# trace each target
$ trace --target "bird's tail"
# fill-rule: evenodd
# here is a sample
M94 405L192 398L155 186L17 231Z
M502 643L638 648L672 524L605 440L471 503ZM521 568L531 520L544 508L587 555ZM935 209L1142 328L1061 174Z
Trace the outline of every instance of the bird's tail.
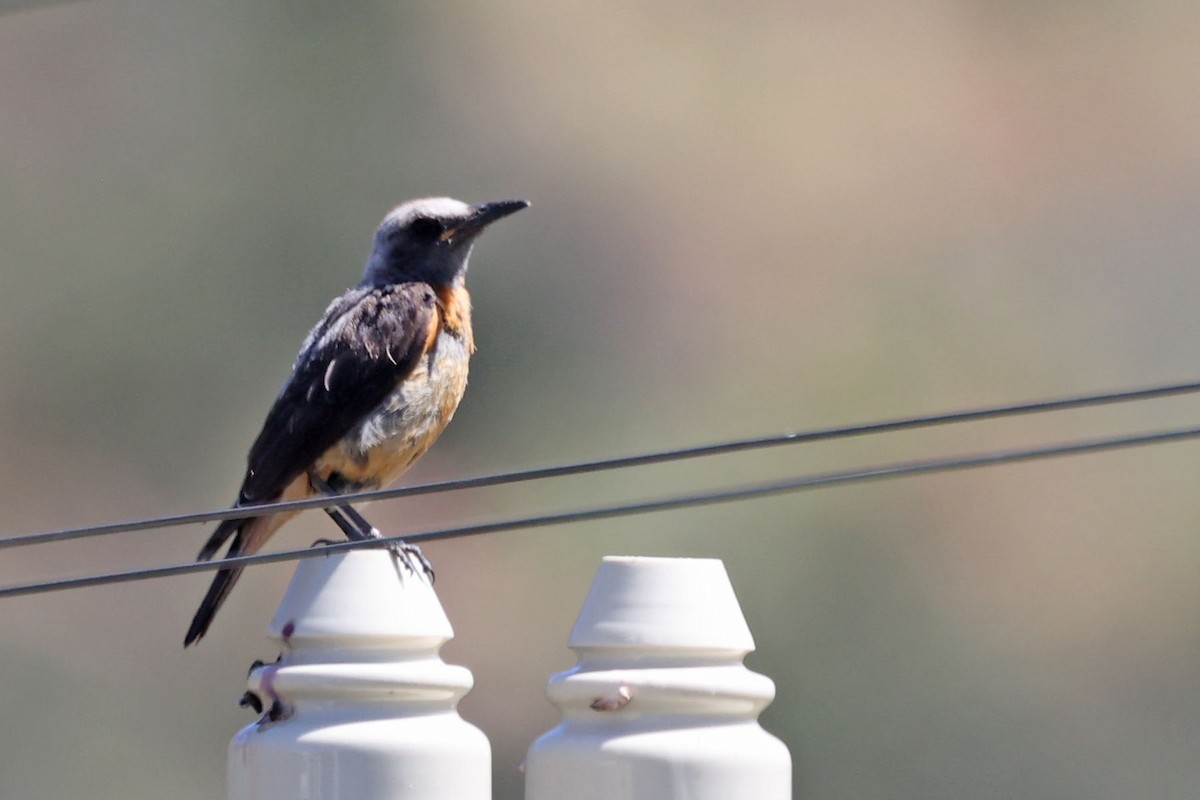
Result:
M217 612L225 600L243 571L240 567L219 570L216 576L194 617L190 625L184 641L184 646L187 647L204 636Z
M218 526L202 548L198 555L196 560L206 561L211 559L230 537L240 533L243 525L252 520L245 518L235 518L222 521ZM229 555L233 555L232 550L237 548L236 540Z
M228 596L241 574L242 568L237 567L219 570L210 587L192 621L185 637L184 646L187 647L204 636L217 612ZM242 528L258 520L231 519L221 522L198 555L198 560L206 561L211 559L226 541L232 536L233 540L226 557L243 555L245 539Z
M235 518L221 522L199 553L198 560L210 560L231 536L232 541L225 557L229 558L257 553L277 529L298 512L284 512L253 518ZM217 612L228 596L241 574L243 567L228 567L218 572L194 617L185 637L185 647L204 636Z
M198 560L211 560L225 543L232 538L232 542L226 554L226 558L257 553L280 526L299 512L289 511L248 518L233 518L220 523L198 554ZM228 596L241 574L243 567L227 567L218 572L194 617L185 637L184 647L188 646L205 635L215 615ZM297 499L304 496L310 484L302 476L277 499Z

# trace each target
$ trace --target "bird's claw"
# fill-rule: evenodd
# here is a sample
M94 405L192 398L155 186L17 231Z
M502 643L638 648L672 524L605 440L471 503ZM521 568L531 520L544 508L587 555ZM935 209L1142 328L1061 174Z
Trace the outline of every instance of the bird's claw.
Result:
M419 568L432 586L435 580L435 573L431 563L418 546L409 544L401 540L388 543L388 548L404 565L411 574L417 574Z

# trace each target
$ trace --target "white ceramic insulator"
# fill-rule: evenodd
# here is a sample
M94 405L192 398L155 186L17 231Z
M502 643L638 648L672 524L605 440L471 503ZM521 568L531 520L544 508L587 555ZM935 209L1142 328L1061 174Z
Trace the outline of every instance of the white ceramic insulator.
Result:
M774 697L774 682L745 668L743 658L755 645L722 562L710 559L610 557L603 560L568 642L579 658L576 667L551 678L546 692L561 713L562 723L533 742L526 759L526 800L786 800L791 797L791 757L785 745L758 725L758 716Z
M249 689L264 700L265 714L233 736L228 753L228 796L232 800L486 800L491 797L491 753L486 735L460 717L455 706L474 684L469 670L442 662L438 650L454 633L428 580L385 550L362 550L302 560L268 629L282 649L281 661L254 669L249 678Z

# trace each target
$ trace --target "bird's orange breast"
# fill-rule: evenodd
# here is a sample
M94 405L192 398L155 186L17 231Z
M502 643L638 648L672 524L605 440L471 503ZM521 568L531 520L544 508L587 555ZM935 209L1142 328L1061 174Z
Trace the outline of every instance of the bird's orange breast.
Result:
M461 286L443 286L436 289L439 311L439 324L442 329L452 334L456 334L464 340L469 354L474 352L474 343L471 322L471 305L470 296L465 287Z

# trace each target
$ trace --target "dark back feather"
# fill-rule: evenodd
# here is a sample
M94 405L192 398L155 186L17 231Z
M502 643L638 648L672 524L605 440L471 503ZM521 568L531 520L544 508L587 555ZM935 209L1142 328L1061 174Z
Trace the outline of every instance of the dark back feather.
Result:
M334 303L313 332L297 360L293 373L269 412L261 432L250 450L247 470L238 503L270 501L377 406L411 373L436 331L437 302L433 289L423 282L355 288Z

